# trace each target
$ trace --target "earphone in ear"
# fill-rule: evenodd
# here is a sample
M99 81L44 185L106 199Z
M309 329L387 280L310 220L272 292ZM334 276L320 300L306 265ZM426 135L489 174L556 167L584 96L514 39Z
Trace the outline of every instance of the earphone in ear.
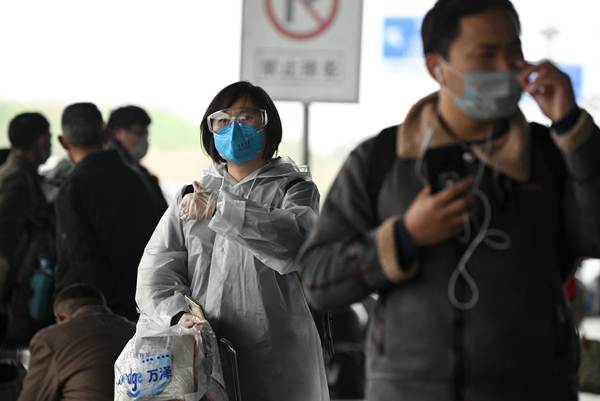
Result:
M442 79L441 68L439 65L436 65L433 70L434 75L437 81L441 83Z

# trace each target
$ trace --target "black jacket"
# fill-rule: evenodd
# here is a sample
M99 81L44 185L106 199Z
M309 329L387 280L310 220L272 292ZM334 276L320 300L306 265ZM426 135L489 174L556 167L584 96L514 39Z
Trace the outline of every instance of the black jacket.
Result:
M419 249L412 264L398 268L395 221L405 213L422 186L415 176L415 158L398 156L387 172L374 202L369 198L369 166L380 161L372 152L375 141L372 137L360 145L350 154L330 190L317 225L304 247L300 260L303 266L302 277L308 298L316 307L331 308L355 302L374 292L379 294L367 341L368 401L411 400L415 401L484 400L575 400L577 396L576 362L577 342L572 320L561 287L567 261L572 262L578 258L600 256L600 131L588 115L582 115L578 124L582 139L574 149L560 149L551 141L547 127L529 124L532 140L527 159L531 173L528 181L518 182L487 166L480 188L489 198L493 210L491 227L503 230L512 238L512 245L505 251L496 250L484 244L477 248L466 267L479 288L479 301L473 309L464 312L453 308L448 298L449 280L465 248L455 239ZM403 134L413 138L417 132L405 129ZM424 124L404 124L405 127L428 127ZM461 281L458 288L465 294L465 282ZM550 147L540 145L544 140Z
M133 159L125 147L115 140L111 140L109 143L109 149L115 149L126 163L135 170L139 172L146 181L148 185L153 191L155 195L155 200L163 213L167 210L168 205L163 193L157 176L153 174L139 162Z
M145 246L162 214L162 210L154 200L155 194L140 174L125 163L116 151L111 150L91 154L78 163L57 197L56 204L58 254L57 281L59 288L72 283L81 282L93 284L103 292L111 310L131 320L138 320L134 298L138 264Z

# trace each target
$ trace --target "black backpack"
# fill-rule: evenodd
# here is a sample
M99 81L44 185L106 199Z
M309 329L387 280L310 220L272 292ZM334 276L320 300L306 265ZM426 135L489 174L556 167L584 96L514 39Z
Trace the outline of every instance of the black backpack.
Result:
M377 201L379 192L382 185L396 158L396 146L398 125L388 127L383 130L373 139L373 143L369 152L369 156L367 170L367 191L373 212L373 216L377 216Z

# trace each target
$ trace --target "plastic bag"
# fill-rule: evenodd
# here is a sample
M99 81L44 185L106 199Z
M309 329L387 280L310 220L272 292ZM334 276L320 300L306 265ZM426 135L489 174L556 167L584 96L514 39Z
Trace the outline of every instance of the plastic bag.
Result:
M210 326L206 321L188 329L177 325L158 333L137 333L126 345L115 363L115 401L129 401L142 400L146 401L199 400L206 394L208 400L223 400L225 394L216 338Z

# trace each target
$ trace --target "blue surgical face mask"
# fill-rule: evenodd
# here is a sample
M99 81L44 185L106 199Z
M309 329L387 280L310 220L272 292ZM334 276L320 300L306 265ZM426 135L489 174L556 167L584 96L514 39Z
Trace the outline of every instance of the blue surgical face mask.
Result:
M508 117L515 113L518 109L518 104L522 94L522 88L517 79L519 72L515 70L486 72L468 72L462 73L449 66L463 76L464 88L464 94L462 97L450 92L458 108L466 115L476 120L483 121L489 121Z
M264 134L255 127L251 125L241 124L237 122L232 122L231 124L218 130L214 136L215 146L222 158L229 162L237 164L242 164L255 159L260 155L264 148Z

